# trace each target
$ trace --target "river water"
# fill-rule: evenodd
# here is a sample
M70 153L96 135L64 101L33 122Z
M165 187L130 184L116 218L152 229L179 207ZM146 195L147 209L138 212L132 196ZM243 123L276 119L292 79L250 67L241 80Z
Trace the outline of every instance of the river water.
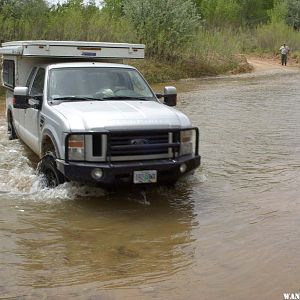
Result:
M0 137L0 298L37 299L272 299L283 299L283 293L300 293L300 126L300 71L283 72L183 81L176 83L180 92L178 108L188 114L201 133L200 151L202 156L202 167L187 179L177 184L174 189L154 188L147 192L147 200L137 191L107 193L101 190L68 183L52 190L43 189L35 172L37 158L19 141L7 141L3 98L1 102Z

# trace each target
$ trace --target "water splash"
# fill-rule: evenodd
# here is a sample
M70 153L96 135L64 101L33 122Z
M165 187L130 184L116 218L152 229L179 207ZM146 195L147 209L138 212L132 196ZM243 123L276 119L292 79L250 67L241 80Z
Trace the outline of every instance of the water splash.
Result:
M48 202L67 200L72 200L81 197L102 197L105 193L104 189L89 187L76 183L70 183L68 182L53 189L46 188L42 176L38 175L36 169L38 158L31 152L18 140L9 141L6 132L6 126L0 126L0 175L1 179L0 186L0 196L2 195L11 196L28 200ZM4 123L3 117L0 121Z

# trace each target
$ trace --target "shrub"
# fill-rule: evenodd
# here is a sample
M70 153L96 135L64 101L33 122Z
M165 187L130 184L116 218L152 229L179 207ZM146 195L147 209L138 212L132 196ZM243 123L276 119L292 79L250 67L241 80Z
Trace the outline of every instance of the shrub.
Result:
M131 22L136 33L139 41L147 45L147 54L152 57L157 57L172 58L176 57L182 48L182 46L193 38L197 28L198 28L200 19L195 6L191 0L187 0L183 1L179 0L124 0L124 10L125 18Z

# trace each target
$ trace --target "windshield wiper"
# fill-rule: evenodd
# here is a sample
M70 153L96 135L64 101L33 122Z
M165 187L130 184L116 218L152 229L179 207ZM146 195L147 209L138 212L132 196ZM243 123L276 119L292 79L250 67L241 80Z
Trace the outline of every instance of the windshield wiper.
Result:
M103 97L103 100L147 100L147 98L145 97L138 97L122 96L110 96L106 97Z
M55 101L55 100L66 101L80 101L84 100L89 101L103 101L103 98L84 97L74 96L66 96L62 97L58 97L51 99Z

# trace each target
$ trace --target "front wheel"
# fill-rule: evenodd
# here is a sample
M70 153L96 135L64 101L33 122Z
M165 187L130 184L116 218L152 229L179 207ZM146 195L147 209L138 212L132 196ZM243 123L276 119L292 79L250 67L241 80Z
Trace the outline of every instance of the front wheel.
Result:
M55 155L51 152L49 152L44 155L40 162L38 166L38 173L43 175L46 187L53 188L65 182L65 178L64 176L57 168L55 157Z

